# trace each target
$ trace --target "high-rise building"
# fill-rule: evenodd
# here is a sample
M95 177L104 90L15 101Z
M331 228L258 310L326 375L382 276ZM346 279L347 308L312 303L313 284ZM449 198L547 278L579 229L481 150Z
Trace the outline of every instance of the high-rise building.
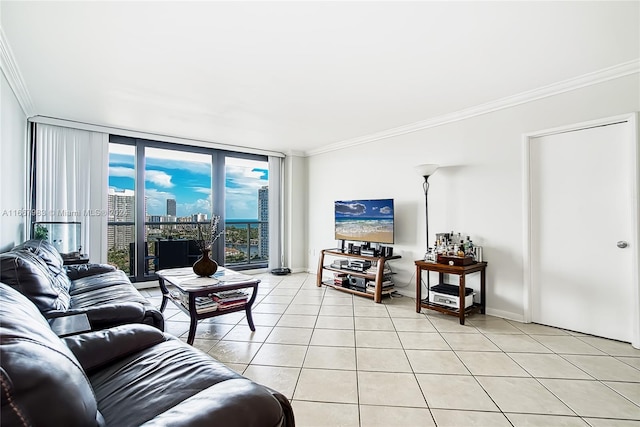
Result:
M117 191L113 189L109 189L108 198L108 222L127 222L134 223L135 201L135 194L133 190L125 190ZM134 241L134 225L115 225L108 227L108 247L118 249L128 249L130 243Z
M258 221L260 221L259 228L259 247L258 249L260 258L268 258L269 250L269 228L268 224L269 218L269 207L268 186L263 186L258 191Z
M175 199L167 199L167 216L171 216L175 217L177 216L176 201Z
M197 214L192 214L191 220L194 222L203 222L207 221L207 214L199 213L195 213Z

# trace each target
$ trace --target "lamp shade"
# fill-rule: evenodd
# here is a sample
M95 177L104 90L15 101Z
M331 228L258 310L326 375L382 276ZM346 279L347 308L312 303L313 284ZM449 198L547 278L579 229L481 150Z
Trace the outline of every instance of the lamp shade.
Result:
M431 175L438 169L438 165L436 164L423 164L415 167L416 172L421 176L426 177L430 176Z

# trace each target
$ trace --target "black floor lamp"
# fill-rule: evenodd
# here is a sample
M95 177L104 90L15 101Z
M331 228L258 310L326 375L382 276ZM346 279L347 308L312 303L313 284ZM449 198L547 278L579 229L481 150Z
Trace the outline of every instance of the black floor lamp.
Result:
M438 164L423 164L415 167L417 173L424 178L423 189L424 187L425 201L425 218L426 240L426 250L425 254L429 251L429 232L428 209L428 196L429 184L428 179L438 168ZM427 274L427 293L430 289L430 285L429 274Z

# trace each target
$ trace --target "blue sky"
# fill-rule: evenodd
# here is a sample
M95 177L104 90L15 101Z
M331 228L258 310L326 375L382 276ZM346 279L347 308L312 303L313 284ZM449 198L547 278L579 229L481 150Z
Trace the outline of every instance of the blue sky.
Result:
M393 199L377 199L373 200L335 201L335 217L338 218L393 218L394 214L393 209Z
M147 199L147 215L166 215L166 199L176 199L178 217L199 213L211 214L211 157L208 155L153 148L147 148L145 162L145 195ZM258 215L257 205L258 189L268 185L268 163L232 158L227 158L225 195L226 219L257 219ZM134 162L133 147L114 144L110 144L109 167L109 187L118 190L126 189L134 190Z

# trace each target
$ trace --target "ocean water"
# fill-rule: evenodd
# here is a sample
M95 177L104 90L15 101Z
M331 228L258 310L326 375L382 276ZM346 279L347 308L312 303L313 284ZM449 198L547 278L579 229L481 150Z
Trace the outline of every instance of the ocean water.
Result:
M349 237L353 237L353 240L369 240L368 237L391 236L391 241L393 235L394 227L394 223L393 219L370 218L360 218L356 219L352 218L336 218L335 227L336 236L347 236L342 238L349 241Z

